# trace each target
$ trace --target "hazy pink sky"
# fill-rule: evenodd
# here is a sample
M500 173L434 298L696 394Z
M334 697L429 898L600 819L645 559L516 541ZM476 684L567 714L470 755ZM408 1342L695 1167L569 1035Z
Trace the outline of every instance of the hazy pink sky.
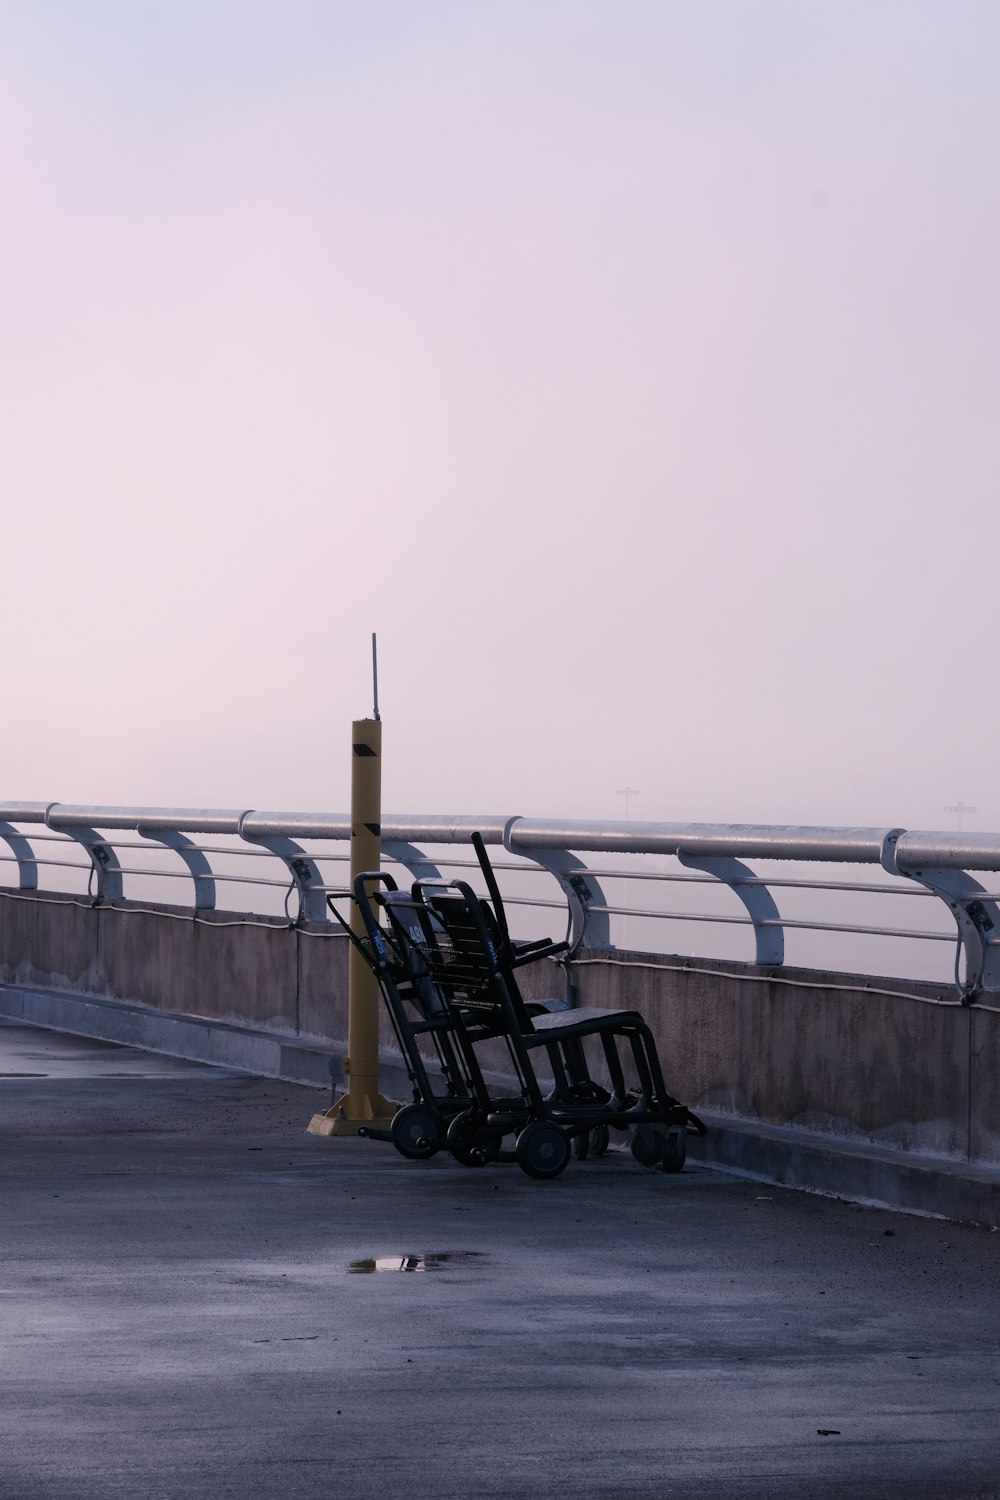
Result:
M943 806L961 796L978 807L972 827L1000 828L994 765L1000 714L993 684L1000 356L1000 9L994 3L506 0L453 3L0 0L0 256L4 587L4 799L345 809L350 719L369 711L369 632L380 631L386 810L621 815L628 783L634 818L948 825Z

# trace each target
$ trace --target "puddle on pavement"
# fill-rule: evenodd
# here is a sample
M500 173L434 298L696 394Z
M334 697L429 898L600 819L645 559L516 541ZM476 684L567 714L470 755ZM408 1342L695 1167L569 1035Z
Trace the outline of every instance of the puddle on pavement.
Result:
M393 1256L361 1259L350 1262L346 1269L350 1274L370 1274L380 1272L429 1272L483 1265L490 1258L483 1252L442 1252L415 1256Z

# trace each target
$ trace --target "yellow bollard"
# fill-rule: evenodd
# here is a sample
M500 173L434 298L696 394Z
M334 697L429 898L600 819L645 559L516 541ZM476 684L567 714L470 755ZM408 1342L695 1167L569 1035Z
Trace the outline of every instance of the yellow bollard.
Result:
M348 1090L326 1113L314 1115L307 1130L322 1135L357 1134L361 1126L387 1130L396 1106L379 1093L378 1082L380 995L376 977L352 943L348 957L349 999L348 1032L348 1058L344 1061ZM352 762L350 877L352 891L356 875L380 868L381 764L381 720L377 718L354 721L352 725ZM366 935L360 911L352 904L351 928L360 938Z

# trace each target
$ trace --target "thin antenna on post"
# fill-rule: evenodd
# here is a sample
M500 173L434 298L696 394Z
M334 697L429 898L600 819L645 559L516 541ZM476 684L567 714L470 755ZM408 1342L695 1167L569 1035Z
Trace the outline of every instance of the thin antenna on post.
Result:
M377 652L377 637L375 631L372 634L372 663L374 718L378 722L380 718L378 700L378 675Z

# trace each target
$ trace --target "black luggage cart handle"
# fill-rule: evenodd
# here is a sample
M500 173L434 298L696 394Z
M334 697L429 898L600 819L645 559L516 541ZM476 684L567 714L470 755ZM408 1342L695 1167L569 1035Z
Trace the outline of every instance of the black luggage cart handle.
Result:
M542 957L553 956L567 952L570 946L568 941L554 942L548 939L515 942L510 936L504 905L497 880L482 835L477 831L470 836L492 903L502 950L502 960L513 968Z
M364 884L378 883L393 891L399 889L391 876L384 871L361 872L354 881L354 894L348 896L359 907L371 947L367 947L364 940L357 935L338 910L333 895L328 892L326 902L332 915L370 968L377 974L385 963L384 943L379 925L373 922Z

